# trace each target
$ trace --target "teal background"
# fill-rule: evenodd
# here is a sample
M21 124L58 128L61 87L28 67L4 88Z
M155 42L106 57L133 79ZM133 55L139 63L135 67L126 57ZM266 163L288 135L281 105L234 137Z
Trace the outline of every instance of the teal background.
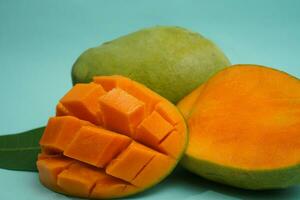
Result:
M80 53L89 47L95 46L103 42L145 27L156 25L175 25L182 26L201 33L216 42L224 51L233 63L252 63L270 66L288 72L300 78L300 1L294 0L254 0L250 1L234 0L181 0L170 1L154 0L150 1L134 0L125 1L119 0L104 1L62 0L41 1L37 0L0 0L0 106L0 133L5 134L17 132L40 126L45 124L49 116L53 115L56 103L60 98L71 86L70 70L73 63ZM135 197L137 199L186 199L190 200L203 199L300 199L300 187L294 187L284 190L252 192L233 188L216 184L195 176L181 169L177 169L176 173L162 183L147 192ZM56 199L61 200L70 198L49 191L40 185L36 173L11 171L0 169L0 200L49 200Z

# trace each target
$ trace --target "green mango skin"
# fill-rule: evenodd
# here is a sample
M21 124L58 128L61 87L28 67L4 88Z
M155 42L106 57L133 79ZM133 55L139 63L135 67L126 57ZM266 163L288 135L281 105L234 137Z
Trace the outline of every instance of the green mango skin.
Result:
M141 83L158 93L172 102L176 103L195 88L201 84L218 71L230 65L229 61L219 48L209 40L198 34L179 27L154 26L156 27L146 28L103 44L97 47L86 50L75 62L72 69L72 78L73 84L90 82L94 76L101 75L122 75Z
M255 190L277 189L281 189L289 187L300 183L300 165L289 166L284 168L273 169L267 170L250 170L235 168L228 166L224 166L205 160L197 158L187 155L185 155L182 159L180 163L187 169L192 172L207 179L220 183L225 184L244 189Z

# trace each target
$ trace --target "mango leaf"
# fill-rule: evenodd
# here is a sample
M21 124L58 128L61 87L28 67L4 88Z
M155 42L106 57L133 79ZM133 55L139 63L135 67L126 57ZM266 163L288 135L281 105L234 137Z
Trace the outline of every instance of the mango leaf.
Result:
M45 128L45 127L38 128L23 132L16 134L4 135L0 136L0 168L14 170L33 171L37 171L36 164L37 156L40 151L39 141Z

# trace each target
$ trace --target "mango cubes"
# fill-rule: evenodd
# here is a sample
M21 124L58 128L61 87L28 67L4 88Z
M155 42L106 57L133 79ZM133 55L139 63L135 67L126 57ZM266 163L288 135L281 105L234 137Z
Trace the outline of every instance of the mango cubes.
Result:
M169 174L176 165L184 151L187 141L187 130L184 120L176 107L165 99L144 86L127 78L120 76L102 76L94 78L94 82L85 84L77 84L61 99L56 108L57 116L51 117L40 141L42 151L37 162L40 180L45 186L55 191L69 195L96 199L122 197L134 194L144 190L156 184Z

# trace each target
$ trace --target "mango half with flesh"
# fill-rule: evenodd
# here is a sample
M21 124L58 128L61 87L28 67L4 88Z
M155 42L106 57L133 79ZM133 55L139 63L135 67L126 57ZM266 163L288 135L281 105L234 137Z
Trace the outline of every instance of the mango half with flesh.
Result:
M162 96L175 103L181 99L199 85L207 80L211 76L218 71L230 65L229 61L219 48L212 42L199 34L177 27L171 27L158 26L150 28L146 28L105 43L97 47L86 50L75 62L72 69L72 79L74 84L90 82L95 75L122 75L130 78L145 85Z
M97 199L123 197L140 192L156 184L165 178L174 168L183 154L187 143L187 129L183 117L173 104L141 84L120 76L102 76L94 78L94 82L77 84L61 99L57 106L57 116L50 118L44 133L40 141L42 152L39 156L37 163L40 180L45 186L54 191L73 196Z
M178 105L179 109L184 113L189 128L190 138L187 150L182 160L183 167L201 176L214 181L238 187L252 190L283 188L300 183L300 83L299 79L280 71L262 66L248 65L235 65L220 72L181 101Z

